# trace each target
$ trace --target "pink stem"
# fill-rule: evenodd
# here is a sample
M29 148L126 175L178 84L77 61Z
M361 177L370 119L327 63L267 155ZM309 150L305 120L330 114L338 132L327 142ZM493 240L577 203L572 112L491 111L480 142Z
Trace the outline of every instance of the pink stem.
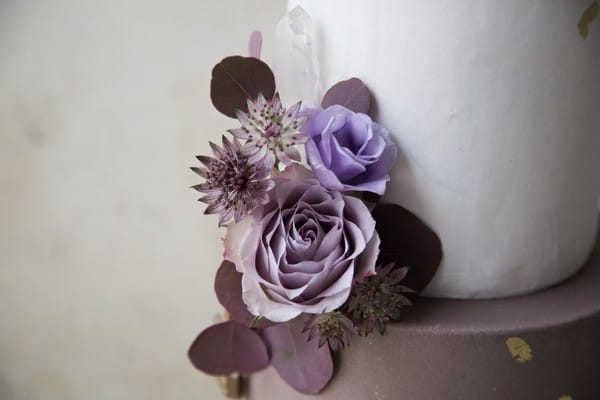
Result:
M255 58L260 59L260 56L262 44L262 35L260 31L253 31L250 36L249 43L249 56Z

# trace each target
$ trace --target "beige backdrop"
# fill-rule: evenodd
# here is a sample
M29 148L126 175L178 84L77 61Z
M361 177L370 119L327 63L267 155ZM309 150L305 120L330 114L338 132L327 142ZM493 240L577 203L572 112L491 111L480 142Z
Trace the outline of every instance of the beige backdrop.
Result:
M221 256L220 236L215 217L204 217L196 195L188 186L200 182L187 167L195 164L194 155L208 152L207 140L216 141L232 121L214 111L208 98L210 71L215 62L228 55L246 53L248 33L255 28L265 31L265 57L268 61L275 23L284 14L285 2L276 0L162 1L36 1L0 0L0 399L216 399L221 396L213 379L196 372L186 358L187 348L199 331L210 324L219 309L211 285Z

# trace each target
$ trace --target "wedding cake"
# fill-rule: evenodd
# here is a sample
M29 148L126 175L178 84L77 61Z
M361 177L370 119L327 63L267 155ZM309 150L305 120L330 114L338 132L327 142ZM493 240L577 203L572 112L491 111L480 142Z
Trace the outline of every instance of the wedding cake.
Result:
M325 89L341 79L358 76L375 95L377 120L390 129L401 152L385 196L408 207L434 227L444 243L444 260L426 294L437 297L468 298L502 297L530 292L558 283L577 271L589 256L596 235L600 181L600 77L600 36L595 30L584 40L576 26L587 5L585 1L561 1L549 6L546 1L481 2L455 1L451 2L378 0L374 1L347 0L341 1L291 0L290 9L300 5L309 15L313 23L312 48L318 63L319 87ZM295 83L286 77L281 81Z
M424 294L438 299L420 299L400 323L390 325L385 336L356 337L344 352L335 378L316 399L600 399L600 344L600 255L596 247L600 183L600 24L593 22L599 6L591 1L430 1L384 0L358 1L290 0L288 14L278 28L280 61L274 65L279 78L282 95L312 101L335 82L358 76L375 96L374 115L391 132L400 152L384 198L409 208L439 233L444 249L442 264ZM253 376L249 385L249 399L311 399L288 388L271 369Z

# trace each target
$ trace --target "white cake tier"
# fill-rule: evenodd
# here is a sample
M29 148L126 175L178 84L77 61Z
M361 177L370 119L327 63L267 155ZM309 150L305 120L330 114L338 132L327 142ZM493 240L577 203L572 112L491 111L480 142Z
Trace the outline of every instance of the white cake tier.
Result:
M598 198L600 191L600 21L590 23L587 39L578 31L579 18L592 1L557 0L499 1L369 0L290 0L289 8L301 5L312 18L315 31L312 41L319 65L321 91L340 80L355 76L365 81L376 99L374 118L392 131L401 153L384 198L399 203L423 218L441 237L444 248L444 262L425 294L438 297L483 298L517 295L553 285L574 273L585 261L592 248L598 221Z

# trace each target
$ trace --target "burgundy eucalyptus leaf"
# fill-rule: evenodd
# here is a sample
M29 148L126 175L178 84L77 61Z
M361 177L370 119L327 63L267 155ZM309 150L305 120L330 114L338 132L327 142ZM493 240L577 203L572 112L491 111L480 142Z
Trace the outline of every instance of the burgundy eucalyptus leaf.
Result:
M318 347L318 340L307 341L307 335L303 333L306 317L301 316L290 321L263 330L263 336L269 349L273 366L280 376L294 389L305 394L317 394L326 386L333 376L333 363L329 346Z
M379 194L367 191L361 193L361 197L363 201L369 210L372 211L382 197Z
M262 93L266 99L271 99L275 92L275 81L273 73L267 64L257 58L251 57L231 56L224 59L214 67L212 71L211 88L211 99L214 106L221 112L230 117L235 118L237 109L247 111L247 99L256 99L259 93Z
M249 43L249 56L255 58L260 59L261 50L262 44L262 33L259 31L253 31L250 36Z
M242 286L241 284L242 274L236 271L235 266L231 261L223 261L216 274L214 288L218 301L227 311L232 319L243 325L248 326L252 325L253 328L262 328L272 326L274 322L261 318L256 321L256 317L248 311L242 299Z
M377 262L380 266L392 263L399 267L409 266L407 276L401 283L416 292L406 297L414 298L423 291L436 273L442 258L442 244L437 234L415 215L401 206L393 204L377 204L372 213L376 223L376 228L381 240L379 257Z
M254 331L233 321L227 321L210 327L203 331L195 340L188 351L188 355L193 365L198 369L207 374L220 376L234 373L247 374L254 373L267 367L269 363L269 358L266 346L262 338Z
M326 108L332 105L341 105L353 111L368 114L371 104L371 97L369 89L366 86L359 78L352 78L347 80L339 82L332 86L326 93L322 101L321 107Z

